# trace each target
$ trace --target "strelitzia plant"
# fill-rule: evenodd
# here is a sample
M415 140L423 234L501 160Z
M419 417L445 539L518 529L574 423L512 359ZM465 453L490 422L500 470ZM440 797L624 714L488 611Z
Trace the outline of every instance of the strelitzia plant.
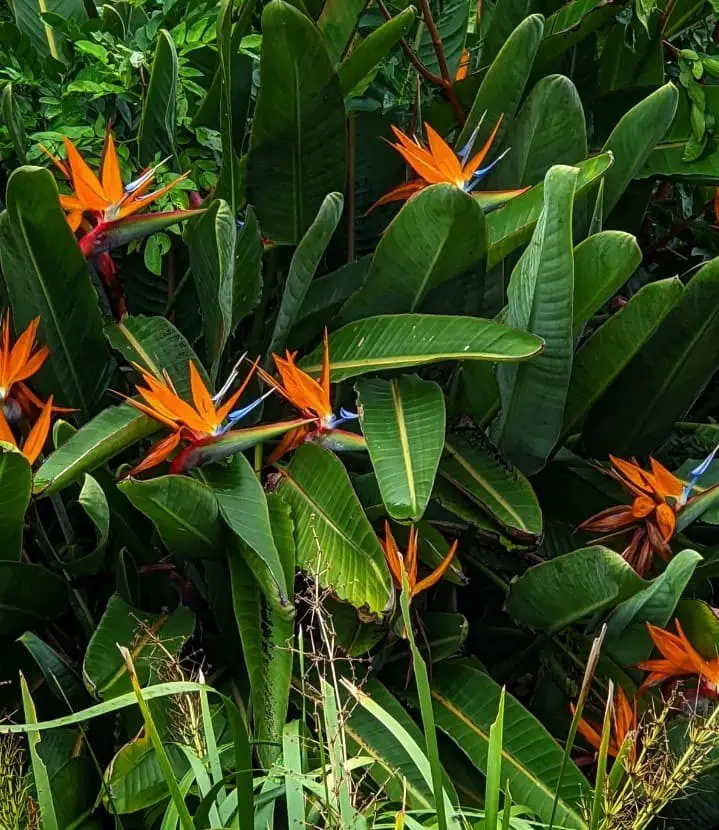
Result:
M418 564L417 548L418 540L417 528L413 525L410 529L406 552L401 552L393 535L388 521L384 523L385 539L379 538L395 588L401 592L403 583L403 576L406 576L410 601L419 594L429 589L439 582L451 564L457 551L458 541L453 542L447 553L437 567L429 574L421 579L417 580Z
M647 630L655 646L662 656L661 658L651 659L638 663L637 667L650 673L640 686L641 691L679 677L696 676L699 680L700 690L709 695L715 697L719 696L719 658L708 660L699 654L687 637L678 619L675 619L676 634L657 626L647 623Z
M457 154L430 124L424 123L427 139L426 146L415 137L411 138L396 126L391 127L398 142L390 144L404 159L418 177L395 187L373 204L370 210L387 203L406 200L432 184L444 183L452 185L472 195L486 208L495 207L524 192L528 188L500 191L476 191L477 184L509 153L509 148L501 153L493 162L481 167L490 151L502 122L500 117L483 147L473 155L472 152L482 121L477 126L465 146Z
M53 398L52 394L43 406L39 416L23 440L18 439L0 407L0 441L8 444L19 450L31 466L37 461L46 443L50 428L53 409Z

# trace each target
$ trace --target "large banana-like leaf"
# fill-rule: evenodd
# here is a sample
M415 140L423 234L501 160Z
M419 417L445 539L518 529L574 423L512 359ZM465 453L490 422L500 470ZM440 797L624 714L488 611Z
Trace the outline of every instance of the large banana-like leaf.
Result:
M576 550L532 567L511 584L505 610L519 622L536 629L554 633L587 616L612 608L649 585L617 552L598 545Z
M271 353L282 353L289 333L297 318L317 269L341 218L344 202L342 193L330 193L325 198L312 224L299 243L291 260L267 355L267 363L271 363Z
M366 3L362 0L345 0L339 3L333 2L325 3L317 22L331 60L334 64L338 64L342 59L348 47L357 28L360 15L364 10Z
M563 434L568 434L577 429L592 407L638 352L658 330L666 316L680 299L684 288L677 277L647 284L630 300L628 304L603 324L587 341L575 355L567 397L564 421Z
M680 299L665 318L656 333L637 354L608 390L589 416L584 437L587 446L597 458L611 452L621 455L645 454L664 440L677 420L681 419L713 375L719 362L719 257L705 265L687 284Z
M440 464L439 475L459 489L465 496L478 505L513 538L526 543L536 542L542 534L543 523L542 512L531 485L521 473L509 465L481 429L456 429L447 435L445 446L445 455Z
M22 454L14 448L5 444L0 444L0 560L19 562L22 557L22 544L26 510L29 505L32 489L32 473L30 465Z
M478 201L453 185L439 184L427 188L406 203L384 233L377 246L364 287L345 304L339 315L341 321L346 322L378 314L388 314L417 311L428 292L454 278L480 266L486 254L486 237L484 213Z
M283 0L273 0L264 9L262 20L263 36L260 69L260 91L253 119L247 170L247 198L256 208L264 233L275 242L296 244L311 224L327 193L344 191L346 160L345 117L342 91L320 31L302 12Z
M151 435L161 428L160 424L127 404L114 407L109 407L83 426L46 459L35 474L33 485L35 493L48 495L59 491L101 466L135 443Z
M64 61L63 48L66 38L42 17L43 13L49 12L80 26L88 20L87 10L82 0L13 0L10 4L18 29L28 36L33 50L39 55L45 57L50 56L57 60Z
M544 339L545 347L541 355L526 365L500 366L497 374L502 406L495 434L498 445L511 461L527 474L535 473L543 467L560 435L573 357L572 302L574 287L574 265L572 243L572 212L577 174L575 167L554 166L545 178L545 206L530 243L512 274L508 289L507 323L517 328L528 330Z
M331 452L311 443L305 443L295 453L290 463L281 469L277 492L291 508L294 523L298 566L325 587L331 587L336 596L368 614L378 617L389 609L394 594L381 547L356 495L344 466Z
M48 622L61 614L68 607L69 597L66 580L39 565L10 561L0 561L0 636L9 639L37 626Z
M166 156L175 154L175 128L177 120L176 107L176 92L179 69L177 51L172 37L168 31L161 29L158 34L157 45L151 71L149 83L145 97L139 131L139 155L142 164L150 164L157 155Z
M506 694L503 737L501 753L501 787L507 786L515 802L525 805L543 821L548 822L553 811L557 787L559 791L555 820L557 827L584 829L583 806L589 796L587 780L570 760L559 777L563 761L563 750L541 723L511 695ZM431 692L437 727L446 733L484 774L488 771L490 728L496 717L503 689L475 661L463 660L437 664L433 667Z
M423 514L430 497L444 441L445 423L445 409L443 392L436 383L413 376L404 375L389 381L378 379L363 379L358 382L357 388L362 428L384 503L390 516L395 519L417 521Z
M7 209L0 219L0 261L12 308L14 325L20 331L36 316L41 316L39 339L48 346L50 355L38 378L45 394L55 393L56 403L79 409L81 418L87 419L96 408L106 388L111 361L102 331L102 318L86 262L69 227L59 204L57 187L51 173L43 168L20 167L11 174L7 188Z
M163 542L171 553L184 558L213 558L221 555L222 549L220 543L223 533L223 527L215 494L207 485L190 477L179 475L167 475L145 480L128 479L117 485L134 506L152 520Z
M515 330L495 322L479 318L424 314L405 314L371 317L347 325L330 335L331 374L333 382L380 370L395 369L451 360L524 361L541 352L542 343L539 338L527 332ZM318 374L321 367L321 346L301 361L302 368L309 373Z
M454 77L458 69L467 36L468 18L471 13L471 3L467 0L446 0L435 7L434 20L437 31L441 40L449 75ZM426 26L422 26L421 33L417 50L419 59L430 71L439 76L441 72L439 63L432 37Z

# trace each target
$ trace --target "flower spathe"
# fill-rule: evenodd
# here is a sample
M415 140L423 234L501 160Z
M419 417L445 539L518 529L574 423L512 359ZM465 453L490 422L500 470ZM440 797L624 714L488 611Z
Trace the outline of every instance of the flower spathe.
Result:
M406 574L410 592L410 599L438 583L451 564L457 550L458 540L454 541L440 563L429 575L418 581L417 576L418 565L417 550L418 535L416 527L412 525L410 529L407 549L404 554L400 551L392 533L389 522L385 520L385 534L384 539L379 539L394 585L398 590L402 590L402 576Z
M30 465L34 464L43 449L49 433L53 408L53 397L51 396L43 406L39 416L30 429L29 433L22 443L22 447L14 434L1 408L0 409L0 441L10 444L20 450Z
M630 703L621 686L617 686L614 695L611 717L611 731L607 751L610 756L617 757L627 737L636 732L638 724L636 702ZM581 717L577 726L577 730L582 736L594 749L599 750L602 736L602 728ZM574 715L575 708L573 705L570 709ZM633 745L630 750L630 757L633 755Z
M685 484L655 459L650 458L650 471L645 470L634 461L629 461L609 455L612 467L607 473L615 478L633 498L631 504L611 507L596 514L579 525L578 530L593 531L605 534L597 542L603 541L625 533L631 533L630 541L621 554L641 576L646 574L652 564L652 555L656 554L668 561L672 555L669 543L676 529L676 515L681 503Z
M223 403L222 402L239 373L236 367L218 394L213 397L208 390L194 362L190 361L188 366L192 404L179 396L168 374L159 378L138 365L134 365L143 380L136 388L141 400L122 396L129 404L157 421L170 430L170 434L155 444L144 460L130 470L126 475L136 475L154 467L166 460L184 440L192 447L209 442L227 433L231 427L259 405L266 395L262 396L246 406L237 410L232 410L244 391L257 366L256 361L238 389ZM171 465L171 472L178 472L182 470L181 455Z
M418 177L395 187L373 204L370 210L387 203L408 199L430 185L442 183L449 184L471 194L479 183L506 154L507 149L493 161L485 166L481 166L490 151L502 121L500 117L483 147L473 155L472 150L482 122L478 124L464 148L457 154L432 126L425 122L427 145L422 144L417 138L411 138L396 126L391 126L397 141L390 144L404 159ZM513 190L475 193L488 206L495 206L525 191L527 187Z
M656 659L651 659L638 663L636 667L650 672L641 685L640 692L672 679L685 676L697 676L704 690L713 695L719 693L719 657L708 660L700 655L686 636L679 620L675 619L676 634L647 622L647 630L655 646L663 657Z

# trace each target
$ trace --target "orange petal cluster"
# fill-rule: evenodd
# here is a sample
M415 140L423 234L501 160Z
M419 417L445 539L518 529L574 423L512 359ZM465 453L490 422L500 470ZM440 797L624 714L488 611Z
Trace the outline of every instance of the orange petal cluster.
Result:
M53 410L53 396L51 395L47 402L43 406L39 416L31 428L21 447L10 426L0 406L0 441L10 444L20 450L29 463L33 465L42 451L47 439L51 424L51 418Z
M614 696L611 719L611 731L608 746L608 754L614 758L618 755L627 736L636 731L638 724L636 702L630 703L625 693L621 687L617 686ZM601 743L602 727L587 721L583 716L579 721L577 728L582 737L595 749L599 750ZM634 752L634 746L630 750L630 758ZM572 706L572 714L575 708Z
M153 168L146 168L135 181L124 187L122 182L118 157L112 135L108 127L98 179L71 140L64 136L64 143L67 161L62 161L41 145L42 149L69 180L73 190L73 195L60 195L60 202L66 213L67 222L73 231L77 231L86 214L98 216L103 222L118 221L146 208L170 190L189 174L181 175L165 186L151 193L147 193L153 182L159 165Z
M631 533L630 541L621 554L640 575L645 575L651 566L653 553L668 561L672 556L669 543L676 529L676 515L684 484L654 458L649 459L651 471L646 471L636 462L610 456L612 467L608 474L618 481L633 498L631 504L611 507L596 514L578 526L579 530L605 534L595 541L601 542L622 534Z
M36 317L17 339L15 343L11 345L10 316L7 311L0 324L0 403L8 398L14 385L21 385L26 388L23 382L32 376L42 367L48 356L48 350L45 346L37 347L36 339L40 318Z
M675 622L677 634L648 623L647 628L652 641L662 656L658 659L650 659L637 664L637 668L650 672L639 689L642 691L653 686L661 684L671 679L684 676L697 676L711 693L716 694L719 689L719 657L708 661L698 653L686 636L678 619Z
M417 554L417 528L413 525L410 529L407 551L402 555L392 534L389 522L385 520L385 537L379 540L384 552L387 563L395 586L398 590L402 590L402 575L406 574L410 591L410 599L437 584L449 567L456 553L458 543L455 539L447 553L440 563L429 575L418 581L417 576L418 563Z

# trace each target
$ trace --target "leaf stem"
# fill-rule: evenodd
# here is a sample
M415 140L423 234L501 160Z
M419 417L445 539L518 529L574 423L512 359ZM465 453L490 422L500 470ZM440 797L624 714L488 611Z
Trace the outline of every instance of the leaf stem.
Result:
M457 97L454 87L454 81L449 71L441 36L434 20L428 0L420 0L423 19L429 33L437 59L441 75L440 85L443 89L459 124L464 125L466 117Z

